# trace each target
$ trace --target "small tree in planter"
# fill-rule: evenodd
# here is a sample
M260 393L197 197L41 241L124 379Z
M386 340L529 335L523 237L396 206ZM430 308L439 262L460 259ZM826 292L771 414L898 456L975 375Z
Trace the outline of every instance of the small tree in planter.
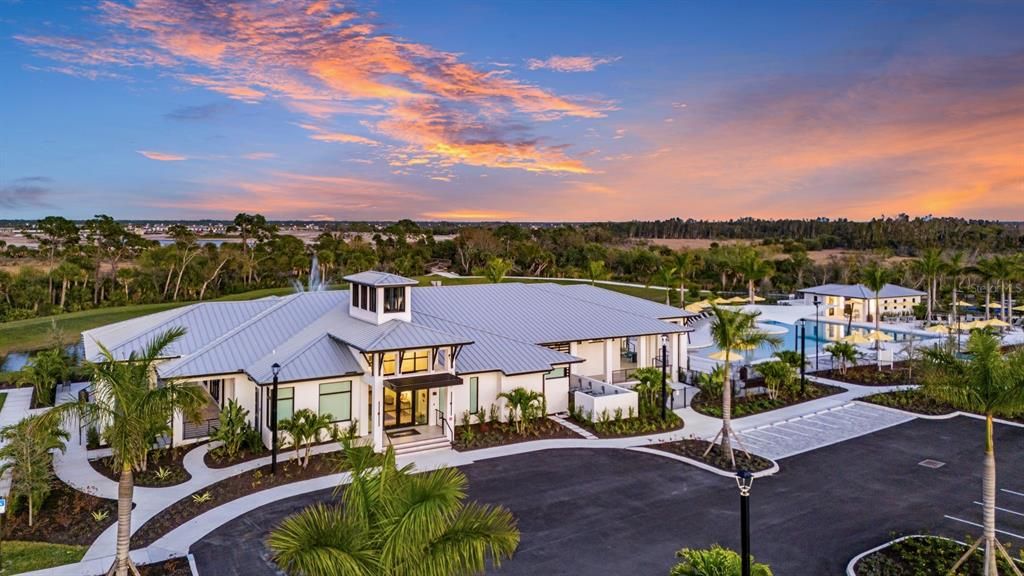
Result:
M840 372L843 376L847 374L848 365L855 363L860 354L852 343L844 342L835 342L825 347L827 351L830 353L832 357L839 365Z
M634 389L637 393L642 415L647 416L656 411L663 382L662 374L660 369L655 367L644 367L634 371L632 376L638 380L638 382Z
M505 400L508 410L508 419L519 435L524 435L531 421L539 411L543 411L544 399L543 394L520 387L507 392L500 393L497 397Z
M56 386L65 380L69 372L68 362L60 347L37 353L22 370L19 379L22 383L31 384L35 389L35 395L37 406L53 406Z
M320 439L322 433L330 429L332 424L331 415L327 414L318 415L309 409L300 409L294 413L292 418L284 420L279 423L279 429L289 434L296 454L296 460L304 468L308 466L313 444Z
M37 415L26 417L16 424L8 426L0 430L0 439L6 443L0 450L0 473L10 470L12 474L11 478L12 512L24 501L27 505L28 513L28 526L32 526L35 517L49 493L54 475L51 464L52 458L50 451L56 449L65 452L65 442L69 437L68 433L59 428L52 420L46 420Z

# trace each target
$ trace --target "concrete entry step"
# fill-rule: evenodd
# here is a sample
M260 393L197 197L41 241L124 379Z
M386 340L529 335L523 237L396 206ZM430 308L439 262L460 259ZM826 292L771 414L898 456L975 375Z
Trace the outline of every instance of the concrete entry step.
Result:
M859 403L848 403L832 409L789 420L738 432L743 446L754 453L776 460L840 442L913 420L914 416Z

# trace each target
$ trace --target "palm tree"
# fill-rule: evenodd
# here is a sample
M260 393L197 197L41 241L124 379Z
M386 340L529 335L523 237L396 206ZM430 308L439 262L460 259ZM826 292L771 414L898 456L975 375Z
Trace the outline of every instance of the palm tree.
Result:
M985 417L985 448L983 482L983 534L953 568L952 573L980 546L985 545L984 576L997 575L997 553L1002 552L1013 565L1012 560L995 537L996 466L993 431L993 417L1014 415L1024 411L1024 351L1018 351L1005 355L1001 354L999 338L984 331L974 331L967 343L968 359L962 359L951 351L938 347L924 351L925 367L925 392L960 409L981 414Z
M724 309L712 304L711 309L713 316L710 327L712 341L719 350L726 352L722 377L722 427L715 439L721 438L721 451L728 455L734 467L736 462L732 450L731 439L735 434L731 427L731 403L732 391L729 381L731 356L735 351L753 349L765 344L775 347L781 345L781 339L776 336L770 335L757 328L756 319L759 314ZM714 443L713 439L705 454L709 452Z
M1006 321L1006 311L1007 307L1006 294L1007 283L1011 283L1014 277L1014 262L1008 257L1000 255L992 256L991 263L994 280L999 281L1000 297L1000 318Z
M504 507L465 502L467 482L465 475L456 468L444 468L415 474L411 465L398 468L391 447L382 455L375 454L367 447L349 447L343 451L351 473L351 483L341 491L341 506L315 504L285 519L271 533L267 541L278 564L288 576L392 576L412 574L427 576L467 576L481 573L490 565L499 566L502 559L510 558L518 546L520 535L511 512Z
M755 304L755 288L757 283L767 280L775 274L775 266L771 261L762 259L759 253L753 249L749 249L740 256L737 263L737 270L747 282L749 304Z
M685 307L685 284L693 275L698 265L699 260L695 252L685 251L676 252L673 257L673 263L676 270L676 277L679 283L680 299L680 308Z
M332 416L328 414L318 414L308 408L304 408L295 412L292 418L283 420L278 424L279 429L290 435L292 447L294 448L296 461L304 468L308 466L311 455L313 444L320 440L323 433L331 429L332 425Z
M38 353L31 360L21 371L19 379L23 382L31 383L35 389L36 402L43 406L53 405L56 386L67 378L69 370L68 363L60 347Z
M500 393L497 397L506 401L509 422L513 424L519 434L525 434L526 429L537 411L542 410L544 399L544 394L519 387L507 392Z
M964 253L959 251L951 254L947 259L944 265L945 270L952 278L952 311L951 324L956 322L958 315L958 292L962 275L968 271L968 267L964 264Z
M941 250L934 248L929 248L924 251L922 255L915 263L916 267L922 275L927 287L927 310L926 319L927 323L931 323L933 318L933 306L936 299L936 294L939 275L942 273L944 266Z
M877 261L873 261L862 270L861 277L862 283L870 290L874 293L875 307L874 317L876 334L880 333L880 315L881 311L880 302L880 292L889 281L890 271ZM880 338L875 338L875 344L877 368L881 371L881 358L880 354L881 346L881 342Z
M489 283L499 283L503 281L505 277L513 268L513 264L505 259L499 257L490 259L483 270L483 274Z
M28 511L28 526L33 526L34 517L39 511L50 492L54 475L52 467L52 450L65 451L65 443L69 438L69 434L58 427L54 421L45 419L38 415L32 415L0 430L0 438L5 444L0 450L0 474L11 470L11 486L12 504L18 504L23 498L26 502Z
M88 365L92 372L93 392L91 401L61 404L46 413L48 417L65 420L76 417L103 426L102 436L110 446L115 465L119 467L117 535L116 556L108 575L127 576L129 572L139 574L129 555L129 541L131 533L131 514L134 486L133 472L143 467L151 447L151 433L155 421L169 422L176 413L195 419L206 400L205 392L197 386L181 384L175 381L163 381L160 386L152 385L157 361L168 356L168 348L185 334L184 328L173 328L154 337L141 353L134 351L124 360L119 360L104 345L99 344L102 361Z
M655 273L651 280L651 283L665 288L665 304L670 306L670 298L672 290L672 286L676 283L677 272L677 268L662 265Z
M597 280L604 280L608 278L609 274L606 268L605 262L602 260L591 260L587 262L587 273L592 285L594 285Z
M985 284L985 320L990 319L990 311L992 284L998 277L998 271L994 259L990 258L979 259L974 268L974 269Z
M847 373L847 368L849 364L855 362L858 356L858 352L855 346L848 342L834 342L825 348L839 365L840 373L844 375Z
M799 370L804 363L804 359L799 352L792 350L778 350L773 353L773 356L791 366L794 370Z

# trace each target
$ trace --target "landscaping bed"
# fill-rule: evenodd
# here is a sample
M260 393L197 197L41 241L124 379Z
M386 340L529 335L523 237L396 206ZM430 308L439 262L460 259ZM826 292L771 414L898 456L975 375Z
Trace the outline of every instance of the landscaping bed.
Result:
M852 366L847 368L846 374L842 374L839 369L826 370L814 372L813 375L838 381L865 386L883 386L916 385L921 383L917 378L921 371L912 371L907 361L894 362L892 368L884 367L880 371L875 364Z
M18 541L3 541L2 546L2 574L16 574L53 567L80 561L89 547L82 545L73 545L55 544L44 542Z
M775 464L770 460L752 453L748 456L734 441L733 449L736 465L734 469L730 460L721 450L720 445L716 443L705 457L709 442L705 440L693 439L683 440L649 445L651 448L689 458L728 472L735 472L742 470L757 472L772 468Z
M142 487L168 487L186 482L192 477L185 468L183 461L184 455L196 446L190 445L155 450L150 453L147 469L141 472L135 472L134 477L135 486ZM113 457L103 457L88 462L96 471L115 482L119 480L120 469L115 466Z
M843 388L806 381L806 395L800 397L798 384L793 390L781 390L775 399L771 399L766 393L753 396L737 398L733 396L731 414L732 418L739 418L782 408L844 392ZM699 413L716 418L722 418L722 401L720 397L710 398L705 398L703 392L692 398L691 407Z
M858 576L919 576L948 574L950 569L967 550L966 546L949 539L927 536L906 538L870 554L859 560L854 567L854 573ZM984 556L982 550L977 550L954 575L959 576L982 574ZM1011 568L1001 556L998 563L1000 574L1012 574Z
M958 411L955 407L947 403L942 402L933 398L920 389L909 389L875 394L861 398L858 400L878 405L926 415L945 415Z
M140 527L131 540L132 550L148 546L175 528L209 510L239 498L270 488L339 472L343 457L341 451L312 455L308 467L303 468L294 460L279 462L277 475L271 475L270 464L225 479L203 488L188 496L184 497L160 512Z
M15 514L5 514L3 540L38 541L59 544L88 546L108 527L116 521L117 501L102 498L76 490L58 479L54 478L51 490L40 511L35 517L33 526L29 527L27 510L23 507Z
M456 426L454 430L455 434L455 441L452 447L458 451L465 451L521 442L537 440L565 438L577 439L581 438L578 434L559 424L547 418L535 418L521 435L512 425L502 422L490 422Z
M215 449L208 450L204 455L204 462L206 466L212 469L217 469L226 468L238 464L271 455L271 450L261 446L259 450L252 450L244 448L240 449L235 455L230 457L224 454L220 453Z
M567 419L601 438L611 438L630 437L676 431L681 430L684 426L684 420L670 410L666 410L666 420L661 420L660 415L653 417L639 417L601 420L591 421L572 415Z

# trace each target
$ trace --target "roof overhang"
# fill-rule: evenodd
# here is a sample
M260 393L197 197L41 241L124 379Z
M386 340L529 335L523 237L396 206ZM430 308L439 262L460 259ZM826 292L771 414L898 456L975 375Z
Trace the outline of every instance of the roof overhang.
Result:
M384 385L397 392L461 385L463 381L458 376L445 372L437 373L414 376L392 378L384 381Z

